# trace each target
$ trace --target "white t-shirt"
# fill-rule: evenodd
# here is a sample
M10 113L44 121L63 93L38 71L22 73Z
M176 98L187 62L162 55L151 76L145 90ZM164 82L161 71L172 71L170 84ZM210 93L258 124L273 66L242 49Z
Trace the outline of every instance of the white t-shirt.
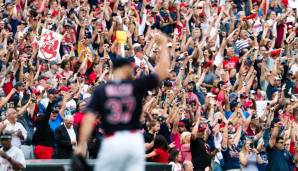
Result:
M135 56L134 58L136 66L140 67L141 63L144 63L145 67L147 65L146 61L143 57L143 59L141 59Z
M171 165L172 165L172 171L182 171L182 168L180 164L179 163L177 164L173 162L168 163Z
M7 152L6 150L6 154L14 160L20 163L25 167L26 167L26 163L25 158L23 153L19 148L12 146ZM1 157L0 158L0 171L15 171L10 163L10 162L5 159ZM3 148L0 149L3 150Z
M25 140L27 137L27 132L26 130L21 123L17 122L14 124L11 123L7 120L5 120L6 125L7 124L5 129L3 130L6 131L11 132L13 134L12 137L12 142L11 140L12 146L14 146L20 148L21 144L21 140L16 134L18 130L20 130Z
M220 133L218 133L218 134L214 136L214 144L217 149L221 149L222 134ZM215 162L219 164L221 159L223 159L222 153L220 152L218 152L215 157Z
M290 71L293 72L294 76L296 73L297 71L298 73L298 64L296 63L295 63L291 66Z

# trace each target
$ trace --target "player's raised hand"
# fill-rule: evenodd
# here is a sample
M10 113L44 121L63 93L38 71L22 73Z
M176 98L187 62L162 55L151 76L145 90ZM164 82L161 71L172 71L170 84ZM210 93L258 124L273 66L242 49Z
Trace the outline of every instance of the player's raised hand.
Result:
M167 36L164 34L160 32L157 32L156 41L156 42L160 47L160 57L161 57L157 64L155 69L156 73L161 81L167 78L169 73L170 63L170 59L169 50L167 46Z
M80 156L84 156L82 157L86 156L86 146L85 146L81 144L79 144L75 149L74 154Z
M166 46L167 42L167 37L164 33L158 32L157 31L155 38L156 38L156 42L159 46L164 45Z

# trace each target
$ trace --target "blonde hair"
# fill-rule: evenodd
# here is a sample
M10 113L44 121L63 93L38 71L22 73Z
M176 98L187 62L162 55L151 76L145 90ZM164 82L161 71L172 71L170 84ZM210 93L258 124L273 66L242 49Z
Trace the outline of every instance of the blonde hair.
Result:
M191 136L191 133L187 131L185 133L184 131L181 135L181 144L185 144L186 142L186 138L187 136Z

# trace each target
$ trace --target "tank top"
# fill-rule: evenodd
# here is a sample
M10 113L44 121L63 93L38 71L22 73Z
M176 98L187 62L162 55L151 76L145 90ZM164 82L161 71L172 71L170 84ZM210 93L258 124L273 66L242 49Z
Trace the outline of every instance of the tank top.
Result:
M256 171L258 170L257 163L257 157L255 153L248 153L250 154L246 154L246 156L245 156L248 161L247 165L246 166L242 166L242 171Z

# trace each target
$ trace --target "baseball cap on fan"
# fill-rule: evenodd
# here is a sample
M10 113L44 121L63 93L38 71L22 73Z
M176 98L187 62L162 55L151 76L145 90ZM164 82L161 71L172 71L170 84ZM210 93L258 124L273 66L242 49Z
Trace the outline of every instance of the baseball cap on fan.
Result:
M203 132L206 130L206 125L205 125L201 123L201 124L198 125L198 132L202 133Z

